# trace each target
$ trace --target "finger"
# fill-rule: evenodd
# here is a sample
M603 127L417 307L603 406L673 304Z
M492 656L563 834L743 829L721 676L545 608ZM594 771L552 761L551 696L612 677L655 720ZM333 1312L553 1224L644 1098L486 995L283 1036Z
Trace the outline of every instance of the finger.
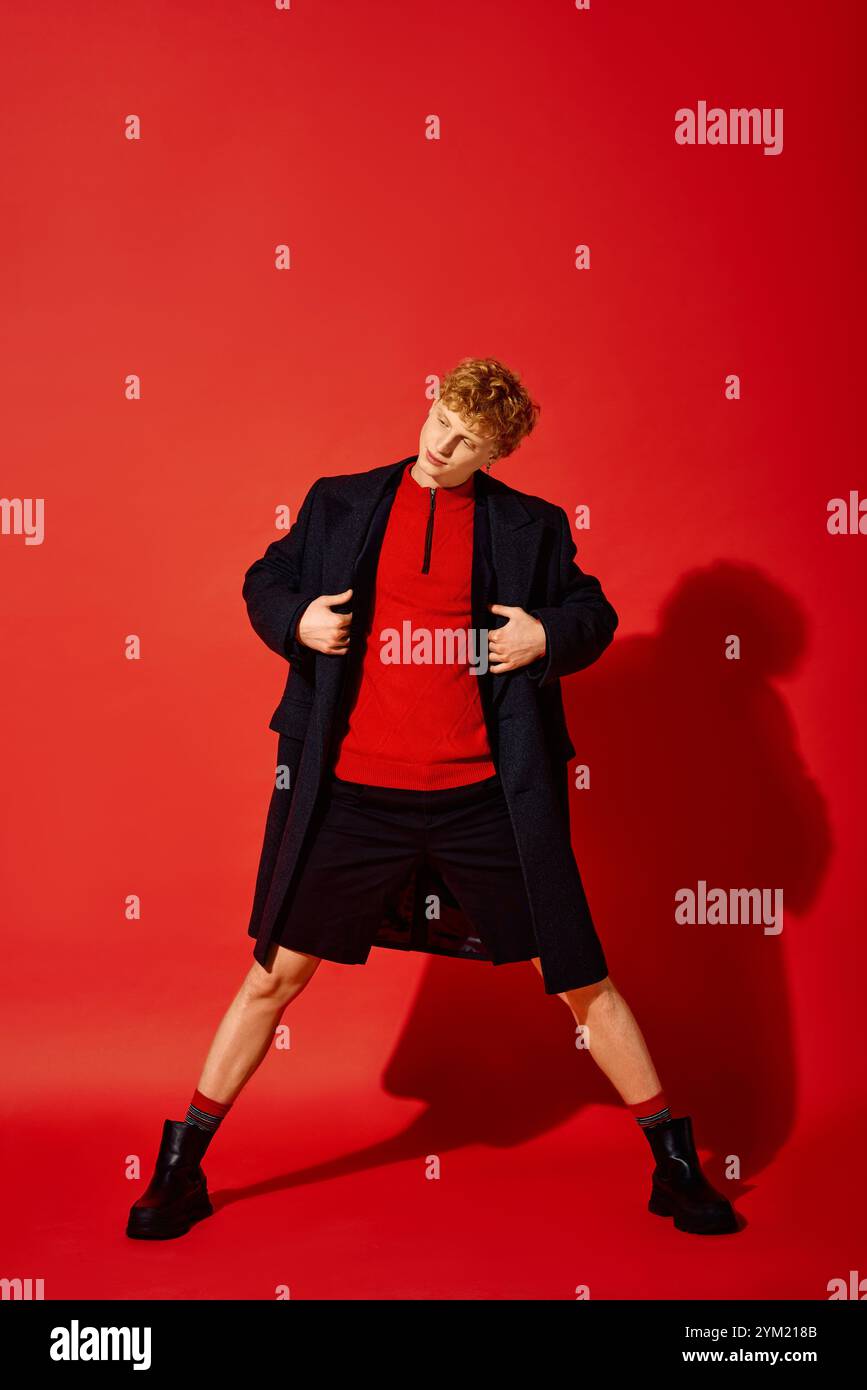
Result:
M353 591L351 588L339 594L321 595L323 601L329 606L348 601Z
M509 615L518 611L519 611L515 606L489 603L488 606L489 610L495 613L499 613Z

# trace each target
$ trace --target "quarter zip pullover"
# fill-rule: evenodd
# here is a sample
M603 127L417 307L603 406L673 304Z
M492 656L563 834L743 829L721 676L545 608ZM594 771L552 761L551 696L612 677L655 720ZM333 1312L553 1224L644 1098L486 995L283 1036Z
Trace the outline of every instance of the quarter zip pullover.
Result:
M475 495L474 475L455 487L425 489L411 476L409 463L401 478L383 538L375 578L371 624L354 701L333 767L338 778L375 785L434 791L487 779L495 774L479 690L479 677L471 671L469 661L478 654L473 645L471 599ZM463 645L447 634L459 634Z

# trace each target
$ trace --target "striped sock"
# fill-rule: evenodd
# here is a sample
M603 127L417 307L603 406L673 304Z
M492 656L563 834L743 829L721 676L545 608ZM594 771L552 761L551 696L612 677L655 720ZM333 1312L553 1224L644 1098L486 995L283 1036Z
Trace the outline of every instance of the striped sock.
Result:
M224 1103L211 1099L199 1090L195 1089L194 1093L185 1118L185 1123L198 1128L213 1136L223 1119L230 1109L233 1102Z
M660 1090L654 1095L643 1101L626 1106L634 1116L642 1129L647 1130L665 1122L671 1118L671 1112L664 1091Z

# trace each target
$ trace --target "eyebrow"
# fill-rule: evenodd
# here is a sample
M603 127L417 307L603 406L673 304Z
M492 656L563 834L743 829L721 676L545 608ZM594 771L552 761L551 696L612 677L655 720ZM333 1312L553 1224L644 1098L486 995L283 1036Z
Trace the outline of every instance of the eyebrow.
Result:
M463 433L469 438L477 442L484 442L484 437L474 433L468 430L464 430ZM437 409L442 410L445 414L445 407L437 403Z

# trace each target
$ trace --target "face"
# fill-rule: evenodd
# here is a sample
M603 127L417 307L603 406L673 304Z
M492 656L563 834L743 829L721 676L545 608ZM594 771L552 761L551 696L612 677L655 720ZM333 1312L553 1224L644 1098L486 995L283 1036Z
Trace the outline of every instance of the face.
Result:
M497 457L494 440L469 427L459 414L449 409L438 400L434 400L421 431L419 442L418 459L411 470L417 482L426 487L459 485L475 471Z

